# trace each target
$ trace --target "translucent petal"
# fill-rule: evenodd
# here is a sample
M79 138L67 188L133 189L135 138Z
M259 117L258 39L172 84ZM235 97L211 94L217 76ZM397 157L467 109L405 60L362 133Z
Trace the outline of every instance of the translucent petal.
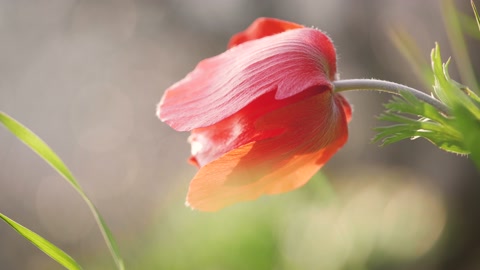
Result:
M346 113L349 109L348 103L344 103L344 98L329 91L324 91L319 94L268 113L258 119L255 123L256 129L262 132L268 132L273 130L282 131L275 136L246 144L232 150L202 167L192 181L187 198L187 203L193 208L206 211L214 211L237 202L256 199L263 194L274 194L290 191L303 185L314 175L347 140L348 134Z
M160 119L178 131L187 131L215 124L239 111L260 96L271 91L275 91L275 99L286 99L314 86L325 87L331 89L336 70L335 50L329 38L317 29L301 28L251 41L235 47L217 56L204 60L198 64L196 68L182 80L167 89L158 107L157 113Z

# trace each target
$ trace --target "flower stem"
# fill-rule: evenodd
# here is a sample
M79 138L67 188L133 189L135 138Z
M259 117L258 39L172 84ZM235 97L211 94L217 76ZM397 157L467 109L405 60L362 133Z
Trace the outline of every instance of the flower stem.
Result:
M438 100L433 97L413 88L400 84L392 82L382 80L370 79L349 79L347 80L339 80L333 82L335 92L340 92L352 90L369 90L389 93L391 94L400 95L400 91L406 91L412 94L420 100L425 102L433 106L441 112L449 116L449 110L447 106Z

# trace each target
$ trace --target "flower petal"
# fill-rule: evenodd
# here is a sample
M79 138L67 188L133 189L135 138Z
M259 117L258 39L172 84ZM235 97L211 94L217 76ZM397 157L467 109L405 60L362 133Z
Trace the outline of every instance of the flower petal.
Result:
M193 208L205 211L214 211L234 203L241 201L253 200L264 194L273 194L285 192L298 188L308 181L346 141L348 135L346 110L342 96L326 91L314 96L272 112L258 119L255 124L257 129L266 132L283 128L283 132L277 136L259 141L254 141L232 150L201 168L190 184L189 192L187 196L187 204Z
M279 135L285 129L283 126L276 129L266 131L258 130L255 124L260 117L273 111L320 93L322 91L327 91L330 89L321 89L318 87L312 87L294 96L280 100L275 99L275 91L269 92L257 98L241 110L213 125L206 127L194 129L189 139L192 147L192 156L189 160L196 166L201 167L214 160L226 153L245 144L255 141L266 139Z
M260 96L271 91L275 91L275 99L285 99L313 86L319 86L331 88L336 71L336 65L335 50L329 38L318 30L307 28L301 28L247 42L240 46L235 47L217 56L204 60L198 64L194 71L189 74L182 80L167 89L157 109L157 114L161 120L165 122L178 131L186 131L212 125L232 115Z
M290 30L299 28L303 28L304 26L291 22L277 19L273 18L258 18L245 30L232 36L228 45L228 48L231 48L247 41L258 39L268 36L281 33Z

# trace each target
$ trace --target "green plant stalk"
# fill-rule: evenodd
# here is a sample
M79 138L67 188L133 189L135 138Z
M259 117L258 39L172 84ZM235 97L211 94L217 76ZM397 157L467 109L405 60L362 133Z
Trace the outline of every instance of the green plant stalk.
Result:
M399 95L403 91L409 92L419 99L435 107L437 110L446 115L450 114L448 107L433 97L413 88L400 84L392 82L382 80L370 79L350 79L346 80L339 80L333 82L335 92L341 92L353 90L367 90L390 93L390 94Z

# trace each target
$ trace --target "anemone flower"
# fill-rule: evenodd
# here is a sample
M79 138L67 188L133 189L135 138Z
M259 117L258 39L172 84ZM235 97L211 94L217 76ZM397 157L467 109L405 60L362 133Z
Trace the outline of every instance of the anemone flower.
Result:
M190 74L166 90L157 110L158 117L177 131L190 131L191 156L190 162L200 168L190 184L187 199L187 206L204 211L214 211L237 202L253 200L264 194L277 194L293 190L305 184L347 141L348 133L347 123L351 116L351 108L343 96L333 91L333 82L336 76L336 56L335 49L329 37L319 30L272 18L259 18L244 31L232 36L228 46L228 50L216 56L201 61Z

